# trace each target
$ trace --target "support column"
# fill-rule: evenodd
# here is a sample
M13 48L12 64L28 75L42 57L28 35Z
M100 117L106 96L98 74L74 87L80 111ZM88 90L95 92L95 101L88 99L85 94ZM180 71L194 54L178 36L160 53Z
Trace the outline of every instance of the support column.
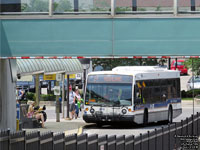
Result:
M40 86L39 82L40 84L39 78L39 74L36 74L35 77L35 85L36 99L36 106L39 106L40 92L40 87L38 86Z
M61 75L63 76L62 79L62 107L63 119L64 117L64 107L65 93L65 86L64 81L65 83L65 74Z
M59 109L60 111L59 106L59 95L56 95L56 122L60 122L60 112ZM56 86L59 86L59 81L56 81Z
M71 118L69 116L69 74L67 74L67 115L66 119L67 119Z
M115 0L111 0L111 16L114 17L115 15Z
M52 16L53 14L53 0L49 0L49 16Z
M9 128L14 131L16 130L16 79L13 79L18 75L12 71L14 67L15 69L16 67L16 60L10 60L6 59L7 60L0 60L0 130ZM12 63L10 62L12 61Z
M173 12L176 17L178 13L178 0L173 0L174 2L174 7Z

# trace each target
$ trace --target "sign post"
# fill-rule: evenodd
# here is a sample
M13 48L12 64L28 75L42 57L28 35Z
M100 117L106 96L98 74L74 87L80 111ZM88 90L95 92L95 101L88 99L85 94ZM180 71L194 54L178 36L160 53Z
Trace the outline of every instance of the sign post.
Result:
M20 105L17 101L16 108L16 112L17 110L16 115L17 113L16 120L16 131L19 131L19 127L20 113Z

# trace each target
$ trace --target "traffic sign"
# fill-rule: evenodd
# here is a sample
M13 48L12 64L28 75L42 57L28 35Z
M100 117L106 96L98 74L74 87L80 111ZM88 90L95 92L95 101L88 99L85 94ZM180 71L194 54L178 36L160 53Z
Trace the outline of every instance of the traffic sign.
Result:
M62 74L56 74L56 81L62 81Z
M76 78L76 74L70 74L69 77L71 79L75 79ZM65 78L67 78L67 75L65 75Z
M56 80L56 74L53 74L49 75L45 75L43 76L43 80Z
M60 95L60 86L54 86L54 95Z

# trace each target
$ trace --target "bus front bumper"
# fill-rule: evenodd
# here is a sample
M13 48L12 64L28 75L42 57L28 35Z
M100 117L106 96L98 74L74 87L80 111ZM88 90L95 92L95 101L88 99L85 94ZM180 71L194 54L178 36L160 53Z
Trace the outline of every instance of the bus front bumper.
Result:
M121 122L119 121L128 122L133 122L134 120L134 116L130 115L100 115L100 116L88 114L84 114L83 116L83 120L88 123L92 123L105 122Z

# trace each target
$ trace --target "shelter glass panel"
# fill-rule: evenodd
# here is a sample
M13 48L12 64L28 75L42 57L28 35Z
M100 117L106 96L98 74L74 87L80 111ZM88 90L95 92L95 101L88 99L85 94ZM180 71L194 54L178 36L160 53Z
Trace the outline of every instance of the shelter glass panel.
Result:
M1 0L0 3L0 12L36 12L40 13L42 12L46 12L46 14L48 14L49 8L49 0L8 0L10 1L6 0Z
M116 0L116 10L117 12L126 11L172 11L173 9L173 0L147 0L149 1L141 0Z
M53 4L54 9L53 7L53 9L55 13L57 13L70 12L74 11L74 0L55 0Z
M93 4L91 8L91 11L110 11L111 7L111 0L93 0ZM82 0L80 1L84 1L86 0Z
M111 5L111 0L57 0L55 1L54 2L54 11L55 13L72 12L94 12L92 11L99 12L110 11Z
M150 0L146 1L142 0L137 0L137 11L155 11L159 12L160 11L172 11L173 9L173 0Z
M191 7L195 7L196 12L197 11L200 11L200 0L178 0L178 10L184 12L191 11Z

